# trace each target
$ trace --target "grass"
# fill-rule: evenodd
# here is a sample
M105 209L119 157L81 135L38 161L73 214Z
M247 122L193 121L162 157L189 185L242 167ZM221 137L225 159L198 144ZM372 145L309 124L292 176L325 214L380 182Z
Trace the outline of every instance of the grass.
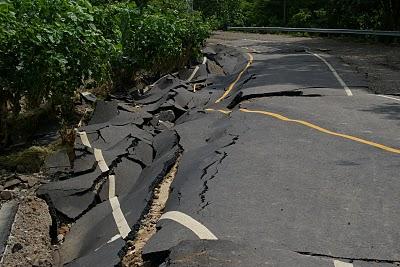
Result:
M12 171L16 171L20 172L29 173L39 172L44 163L45 159L51 154L55 152L56 150L60 148L61 144L59 141L54 143L47 146L32 146L24 150L14 153L8 155L0 156L0 167Z

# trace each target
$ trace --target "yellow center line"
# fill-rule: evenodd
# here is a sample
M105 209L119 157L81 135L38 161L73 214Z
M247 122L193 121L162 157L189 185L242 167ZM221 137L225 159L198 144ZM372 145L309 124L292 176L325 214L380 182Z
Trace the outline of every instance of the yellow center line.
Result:
M215 101L215 103L218 103L223 100L223 99L227 97L227 96L232 90L235 86L238 81L239 81L246 70L250 67L253 62L254 59L251 53L247 53L249 60L245 68L240 72L238 76L233 83L231 83L225 92L220 98Z
M252 110L241 108L240 111L247 113L254 113L269 116L284 121L297 123L316 130L327 134L343 138L350 140L367 145L386 151L397 154L400 154L400 149L389 147L382 144L377 143L360 138L353 136L345 134L337 133L308 122L301 120L296 120L288 118L279 114L274 113L265 111ZM206 111L216 111L220 112L224 114L230 114L231 111L224 110L206 109Z
M400 149L397 149L390 147L377 143L349 135L339 133L335 132L329 130L313 124L305 121L300 120L296 120L290 119L286 117L275 113L263 111L253 110L243 109L243 108L239 110L246 113L255 113L270 116L278 119L284 121L290 122L294 122L314 129L321 132L331 135L341 137L347 139L364 144L378 148L386 151L398 154L400 154Z

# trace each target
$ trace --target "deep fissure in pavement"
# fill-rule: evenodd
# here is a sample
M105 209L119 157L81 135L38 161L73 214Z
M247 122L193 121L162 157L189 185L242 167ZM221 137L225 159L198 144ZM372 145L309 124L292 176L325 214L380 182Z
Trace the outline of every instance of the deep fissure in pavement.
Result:
M168 199L171 188L171 184L173 181L178 170L180 158L181 156L179 155L174 165L170 169L164 179L160 181L158 185L154 188L152 198L149 202L147 210L140 220L140 223L134 227L135 231L132 238L128 238L127 243L122 253L122 266L141 266L144 264L144 260L142 256L142 249L149 239L153 236L156 231L156 223L160 218L163 212L166 203Z

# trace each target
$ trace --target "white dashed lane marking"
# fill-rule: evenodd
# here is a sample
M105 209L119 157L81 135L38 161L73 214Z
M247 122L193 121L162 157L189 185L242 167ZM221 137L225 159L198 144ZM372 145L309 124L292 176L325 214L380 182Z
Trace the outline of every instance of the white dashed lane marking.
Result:
M191 217L190 216L178 211L171 211L164 214L160 217L160 220L167 219L172 220L186 227L192 231L194 233L201 239L208 240L217 240L218 238L209 230L202 224Z
M119 239L120 237L121 239L121 235L117 234L119 235L116 235L113 237L107 242L108 244L113 242Z
M373 95L376 96L381 97L393 100L398 101L400 101L400 99L398 98L393 97L385 95Z
M105 161L101 150L96 148L94 148L94 155L100 169L103 173L109 171L109 169Z
M130 232L131 230L122 211L120 207L120 204L117 197L114 197L109 200L113 211L112 213L116 224L122 238L126 238Z
M326 64L333 74L345 91L348 96L353 96L353 93L334 68L326 59L319 55L315 53L308 51L306 52L316 57ZM251 41L265 43L270 43L267 41L258 40L246 39L242 39L246 41Z
M340 84L344 89L347 95L349 96L353 96L353 94L352 92L347 85L336 71L333 67L326 59L319 55L315 53L308 51L306 52L316 57L325 63L331 71Z
M201 66L196 66L193 72L189 78L188 78L187 82L190 82L194 77L197 73L200 67ZM206 64L207 60L207 59L205 56L203 59L202 65Z
M334 266L337 267L353 267L353 264L339 261L338 260L334 260Z
M115 179L116 179L115 175L109 175L108 178L109 186L109 190L108 194L109 200L112 210L112 214L118 230L119 234L112 237L107 243L111 243L121 237L126 238L131 231L131 229L128 224L124 215L120 207L120 203L116 195L115 186ZM104 159L103 154L101 149L94 148L94 155L100 169L103 173L109 171L108 166ZM78 132L83 144L88 147L91 147L90 143L87 137L86 132Z
M114 196L115 198L115 176L113 175L109 175L108 179L109 181L109 199L113 198Z
M83 145L87 147L91 148L91 145L87 136L86 132L78 132L79 135Z

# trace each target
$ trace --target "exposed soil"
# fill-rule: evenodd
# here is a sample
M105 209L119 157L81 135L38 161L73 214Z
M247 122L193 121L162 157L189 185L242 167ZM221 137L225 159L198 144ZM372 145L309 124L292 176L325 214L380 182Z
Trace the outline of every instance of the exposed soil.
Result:
M352 40L348 38L344 39L334 38L324 38L316 37L312 38L304 37L296 37L288 35L268 34L242 33L240 32L215 32L213 36L209 39L209 42L218 43L235 40L246 39L262 40L277 44L278 43L284 43L295 44L308 47L313 50L322 50L327 53L341 59L346 63L352 66L360 73L364 74L367 78L369 82L369 90L374 93L379 94L400 94L400 45L396 44L368 43L367 41L363 42Z
M8 247L4 257L3 266L23 267L30 266L53 266L53 261L51 253L52 249L49 233L49 228L51 224L51 218L49 214L47 204L42 200L33 196L28 196L21 200L16 216L15 220L8 243Z
M45 201L36 197L36 190L42 184L48 182L45 177L40 173L25 175L24 174L10 173L1 169L0 180L0 190L2 194L0 200L0 206L9 201L17 201L19 204L18 208L7 244L3 259L3 266L8 266L12 267L19 266L53 266L52 252L52 248L49 230L52 222L47 205ZM8 195L10 198L3 198Z

